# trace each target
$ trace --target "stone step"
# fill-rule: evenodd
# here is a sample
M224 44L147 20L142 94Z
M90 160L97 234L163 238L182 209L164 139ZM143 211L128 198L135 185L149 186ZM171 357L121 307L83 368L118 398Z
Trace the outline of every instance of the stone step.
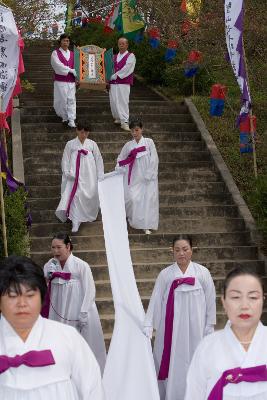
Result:
M205 234L200 233L191 235L194 249L197 247L230 245L249 245L250 237L248 230L243 232L232 232ZM143 233L139 234L129 234L130 248L140 247L150 248L162 246L165 247L172 246L172 241L175 235L168 233L162 234L158 233L154 233L151 235L146 235ZM100 250L104 248L105 244L103 235L95 235L93 234L89 236L73 236L72 241L75 251L90 249L95 249ZM35 251L50 251L51 245L51 236L45 237L31 237L31 248ZM103 273L102 269L104 269L106 274L106 266L100 266L99 268ZM107 274L105 278L101 275L101 277L94 277L98 279L108 279ZM143 272L145 275L146 268L144 268ZM150 270L146 273L151 274Z
M172 211L173 207L195 207L208 207L213 206L222 207L225 205L229 206L233 206L233 201L230 195L222 193L218 194L209 193L185 195L178 194L174 193L176 194L166 196L161 194L159 195L159 199L160 207L168 206ZM36 211L41 212L45 212L48 210L55 210L60 200L60 196L48 198L29 198L27 203L30 208L31 212Z
M49 133L44 131L34 132L27 130L23 126L23 148L26 148L28 144L37 143L41 142L47 144L53 143L57 146L70 140L76 137L76 133L72 130L66 129L64 132L63 124L58 131ZM159 131L155 133L151 132L147 134L146 129L144 132L144 136L152 138L156 142L165 142L177 140L178 141L200 141L201 137L199 132L172 132L174 131L166 132L161 132ZM105 132L105 131L94 133L96 132L91 132L89 136L92 140L96 141L98 144L102 142L119 142L123 141L124 143L131 139L130 132L120 131Z
M211 161L201 161L197 160L189 161L190 160L184 161L177 160L174 162L167 162L159 164L159 170L166 172L177 171L181 169L194 168L198 167L200 168L215 168ZM53 164L46 161L42 163L36 164L32 167L29 162L25 167L25 173L28 174L34 170L35 174L59 174L61 171L60 162ZM109 163L105 162L105 168L105 172L109 172L114 170L116 159L114 161ZM104 160L105 161L105 157Z
M204 222L202 219L180 219L174 216L170 218L166 216L163 221L160 221L157 233L166 233L166 232L175 234L185 232L189 234L196 233L215 233L243 231L245 228L244 222L242 218L206 218ZM41 223L37 224L33 223L30 229L30 235L36 237L51 236L57 232L62 231L72 235L72 236L76 236L76 234L71 234L71 224L69 223L63 224L59 222L55 223ZM82 223L79 230L79 235L82 235L103 234L102 223L101 221L96 221L92 223ZM143 232L140 230L135 230L129 227L129 232L134 233Z
M238 211L236 206L226 205L220 205L218 206L214 205L210 206L206 205L200 206L182 206L178 207L177 205L172 206L168 205L169 206L161 206L159 211L160 219L164 219L166 215L167 216L176 216L183 219L198 218L224 217L238 217ZM57 222L57 219L55 215L55 208L51 209L37 210L30 209L33 223L44 222ZM100 216L98 216L97 220L101 220Z
M48 155L54 158L56 156L57 158L60 151L62 154L66 143L60 143L56 145L56 147L54 143L41 142L37 143L30 143L23 147L23 153L25 158L37 154ZM186 151L201 151L205 149L204 142L196 141L188 141L184 142L174 141L173 142L169 141L170 142L161 142L156 144L157 149L163 152ZM119 154L125 143L126 142L120 141L122 142L99 142L98 145L101 152L106 153L113 153Z
M256 246L222 246L220 247L199 247L194 250L194 256L200 263L204 260L208 258L214 261L224 259L257 259L258 254L258 250ZM167 262L166 265L168 264L168 253L170 258L171 256L169 248L157 248L137 248L131 249L131 255L133 263L138 262L150 262L156 259L159 262ZM74 252L74 254L90 264L100 264L107 263L105 250L79 250L81 251ZM51 254L50 252L39 252L31 251L31 255L36 262L41 265L44 265L46 261L50 258Z
M23 97L20 97L20 107L35 107L37 102L41 102L41 106L52 107L53 105L53 95L49 94L43 95L40 99L38 94L34 92L26 96L24 93ZM109 104L108 98L105 98L105 102L101 96L98 98L96 97L88 99L88 96L82 95L77 95L77 105L78 107L82 106L86 107L91 104L99 104L97 103ZM131 104L139 104L143 102L147 102L147 99L150 99L155 105L162 100L161 98L143 97L131 97ZM177 110L177 113L187 112L186 108L182 107ZM101 109L97 112L101 113ZM173 112L174 115L176 112Z
M194 179L194 181L199 182L206 181L204 182L215 181L220 181L221 179L220 175L214 171L210 169L205 168L199 169L192 168L185 171L180 169L176 171L169 171L171 172L162 171L159 167L159 181L169 181ZM34 170L32 175L27 175L26 180L26 185L31 185L35 186L44 185L60 185L62 176L61 173L48 175L46 174L38 174Z
M174 192L179 191L180 194L193 194L198 195L205 194L206 191L210 191L214 193L223 193L225 189L225 184L222 182L209 182L201 183L201 185L191 182L183 181L185 182L173 183L175 182L167 183L165 182L159 183L159 190L161 194L174 194ZM60 186L29 186L28 188L30 197L35 197L39 198L52 197L60 194Z

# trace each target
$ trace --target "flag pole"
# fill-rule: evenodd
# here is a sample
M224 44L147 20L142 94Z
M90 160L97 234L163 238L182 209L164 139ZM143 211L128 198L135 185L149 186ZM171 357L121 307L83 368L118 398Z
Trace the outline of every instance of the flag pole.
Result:
M0 160L0 193L1 211L2 229L2 233L4 248L4 256L7 257L8 257L7 237L6 224L5 213L4 198L3 181L2 174L2 170L1 157ZM1 127L0 130L1 145L3 145L2 138L3 133L3 129ZM2 109L2 98L0 95L0 112Z

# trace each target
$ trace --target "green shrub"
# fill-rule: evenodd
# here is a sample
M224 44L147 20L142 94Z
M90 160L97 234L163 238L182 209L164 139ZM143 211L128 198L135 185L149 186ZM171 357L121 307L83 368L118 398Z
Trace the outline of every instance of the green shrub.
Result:
M24 255L28 255L29 251L29 239L26 224L26 212L25 203L27 194L23 188L19 188L16 192L12 193L5 192L4 199L5 204L6 224L7 232L8 254ZM0 228L1 241L0 250L0 258L4 257L4 249L2 237L2 222Z
M257 221L259 226L263 232L264 235L267 239L267 175L259 177L252 182L251 183L251 187L254 189L246 195L247 199L249 203L253 213Z

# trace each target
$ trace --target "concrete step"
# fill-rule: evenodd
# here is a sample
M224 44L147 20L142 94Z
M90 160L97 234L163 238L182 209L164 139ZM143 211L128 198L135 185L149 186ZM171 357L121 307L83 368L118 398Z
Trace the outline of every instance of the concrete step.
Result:
M198 246L202 247L209 246L220 246L224 245L228 246L241 245L249 245L250 237L248 230L243 232L208 233L200 233L191 235L192 237L194 250ZM174 235L170 233L166 233L162 234L158 233L154 233L151 235L145 235L144 233L136 234L133 233L129 235L130 248L140 247L149 248L164 246L165 248L169 246L171 248ZM102 250L105 245L103 235L95 235L93 234L89 236L73 236L72 241L75 251L93 249ZM51 245L51 239L50 235L45 237L31 237L31 248L35 251L50 251ZM106 266L100 266L99 269L104 268L106 271ZM108 278L99 277L96 279L108 279ZM143 272L145 273L145 268Z
M207 191L210 191L214 193L223 193L225 189L225 186L223 182L208 182L197 184L195 182L191 182L183 181L185 182L174 183L176 182L167 183L165 182L159 183L159 189L161 194L173 194L177 192L181 194L193 194L198 195L203 194ZM34 198L35 197L39 198L54 197L60 195L60 186L29 186L28 188L30 197Z
M199 247L195 249L194 256L200 263L204 260L208 258L214 261L224 259L257 259L258 255L258 250L256 246L222 246L220 247ZM170 256L170 249L161 247L162 248L137 248L131 249L131 255L133 263L138 262L151 262L154 260L168 263L168 253ZM74 253L74 254L90 264L102 264L107 263L105 250L81 250ZM31 255L36 262L41 265L44 265L46 261L50 258L51 254L50 252L39 252L31 251Z
M76 137L76 133L72 130L68 129L64 129L63 125L59 126L59 130L56 132L44 132L46 131L33 132L30 130L25 128L25 124L23 127L23 147L26 148L29 143L39 143L40 142L48 144L53 143L57 146L70 140ZM162 132L158 131L154 133L151 132L147 133L145 129L144 136L152 138L156 143L161 142L165 142L177 140L178 141L201 141L200 132L176 132L172 131L168 132ZM130 132L120 131L113 131L91 132L89 136L92 140L96 141L99 145L102 142L126 142L131 140ZM110 127L113 128L114 124Z
M229 205L209 206L205 205L201 207L202 206L182 206L178 207L177 205L172 206L168 205L166 206L161 206L159 211L160 219L164 219L166 215L167 216L175 216L182 219L199 218L224 217L237 217L238 215L237 207ZM57 222L57 219L55 215L56 206L54 209L36 210L30 209L33 223L44 222ZM100 216L98 216L97 220L100 220Z
M244 222L242 218L208 218L204 221L201 219L181 219L174 216L170 218L165 217L164 221L160 221L157 233L162 233L167 232L175 234L186 232L190 234L195 233L214 233L243 231L245 228ZM57 232L62 231L72 235L72 236L76 236L76 234L71 234L71 224L67 223L63 224L59 222L55 223L33 223L30 229L30 235L35 237L50 236ZM94 235L103 234L102 223L101 221L96 221L92 223L82 223L79 230L79 235L89 235L96 234ZM137 232L135 233L141 232L141 230L135 230L129 227L129 233Z

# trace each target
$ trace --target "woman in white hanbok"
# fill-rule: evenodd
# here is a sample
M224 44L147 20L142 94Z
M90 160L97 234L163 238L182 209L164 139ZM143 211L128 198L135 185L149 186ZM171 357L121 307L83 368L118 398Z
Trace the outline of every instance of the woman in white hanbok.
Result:
M156 331L154 347L154 360L157 373L161 400L184 400L187 370L195 350L202 338L213 331L216 320L216 296L214 284L208 269L201 265L191 261L192 253L192 239L186 235L180 235L173 239L173 253L176 262L161 271L156 281L144 322L144 332L148 337L152 337L153 327Z
M104 173L104 168L102 156L96 143L88 138L89 132L89 128L81 124L77 124L77 136L75 139L68 141L65 147L62 159L62 170L61 199L59 204L55 213L58 218L64 223L69 218L72 222L72 232L77 232L81 222L91 222L96 220L99 209L98 186L98 180L103 179Z
M224 293L222 299L223 305L229 319L224 329L206 337L199 345L194 355L188 372L187 383L186 400L267 400L267 329L260 321L263 307L264 295L262 282L254 270L242 266L238 266L227 275L224 286Z
M158 174L158 157L156 148L152 139L143 137L142 123L138 120L132 120L130 126L133 140L126 143L123 147L118 157L116 170L124 172L124 187L126 211L126 215L130 226L136 229L143 229L146 234L150 234L151 230L158 230L159 214Z
M11 256L0 262L0 304L1 308L0 331L0 399L6 400L104 400L100 369L91 350L85 341L74 328L40 317L41 304L44 299L46 290L46 283L42 268L38 266L26 257Z
M51 287L48 308L48 313L43 307L42 315L54 320L73 326L78 330L87 342L92 350L99 364L102 374L104 369L106 357L106 352L103 333L99 316L95 301L96 290L91 270L87 263L72 254L73 247L69 236L63 233L59 233L52 239L52 252L54 257L47 262L44 267L44 273ZM64 274L71 274L66 281Z

